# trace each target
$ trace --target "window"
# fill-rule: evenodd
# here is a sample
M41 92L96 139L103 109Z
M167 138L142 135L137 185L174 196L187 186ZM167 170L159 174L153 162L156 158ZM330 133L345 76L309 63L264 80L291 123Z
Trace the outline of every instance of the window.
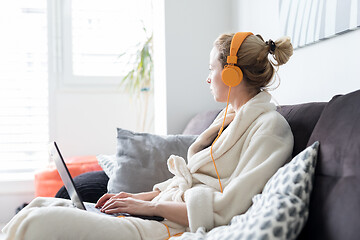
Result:
M49 139L49 80L61 82L54 85L77 86L87 86L94 85L99 86L119 84L121 78L127 70L127 64L131 59L124 57L119 57L123 52L131 53L136 51L136 44L145 40L144 27L151 31L151 1L143 0L120 1L116 0L64 0L60 1L38 0L15 0L0 2L0 59L0 173L32 172L47 163L48 159L47 146Z
M48 123L48 99L47 54L47 27L46 0L0 1L0 31L2 36L0 39L0 70L0 174L5 172L9 173L16 172L32 171L47 161Z
M124 57L118 57L125 53L135 53L136 49L136 44L144 41L146 36L142 27L149 28L151 8L151 1L141 0L122 1L116 0L68 0L64 3L62 16L63 26L63 32L64 76L63 80L66 85L89 85L94 84L98 85L115 84L119 84L121 77L129 71L128 58Z

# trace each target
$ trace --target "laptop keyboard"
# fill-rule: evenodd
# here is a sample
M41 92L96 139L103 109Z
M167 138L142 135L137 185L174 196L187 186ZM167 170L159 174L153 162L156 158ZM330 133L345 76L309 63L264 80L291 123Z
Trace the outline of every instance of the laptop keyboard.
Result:
M108 216L115 216L115 217L123 215L124 216L129 216L129 214L124 213L108 214L100 211L100 209L95 207L95 204L86 202L84 202L84 204L86 208L87 211L92 212L98 213Z
M100 211L100 209L95 207L95 204L86 202L84 202L84 204L86 208L87 211L98 213L108 216L112 216L116 217L121 216L129 216L136 217L149 220L163 221L164 219L163 217L155 216L149 216L135 215L131 215L127 213L121 213L107 214Z

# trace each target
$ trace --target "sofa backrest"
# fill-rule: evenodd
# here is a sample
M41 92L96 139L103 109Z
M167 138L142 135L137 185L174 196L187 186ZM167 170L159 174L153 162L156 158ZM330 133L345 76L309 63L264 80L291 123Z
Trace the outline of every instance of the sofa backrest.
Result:
M305 148L308 142L310 136L317 122L322 111L327 103L323 102L318 102L314 103L309 103L294 105L285 105L277 108L277 111L284 116L284 117L288 122L294 135L294 145L293 156L295 156ZM189 135L198 135L202 133L214 120L221 110L217 110L209 111L199 113L192 118L187 125L182 134Z
M323 110L327 103L325 102L312 102L314 103L309 103L293 105L286 105L278 107L277 110L280 114L282 114L289 124L291 128L292 132L294 136L294 146L293 150L292 157L296 156L299 153L306 148L309 138Z
M360 90L348 94L335 96L325 107L310 137L308 144L309 145L316 141L320 141L318 159L315 172L314 185L310 201L308 221L302 233L301 239L316 239L341 240L360 239Z
M189 121L182 134L187 135L198 135L200 134L208 128L215 119L218 114L220 113L221 109L217 110L209 111L199 113L197 114Z

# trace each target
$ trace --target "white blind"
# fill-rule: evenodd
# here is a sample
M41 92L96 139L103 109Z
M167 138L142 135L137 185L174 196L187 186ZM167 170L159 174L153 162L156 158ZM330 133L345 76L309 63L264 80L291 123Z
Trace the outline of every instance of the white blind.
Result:
M151 1L147 0L133 0L129 1L109 0L71 0L71 29L72 63L73 75L80 76L123 76L129 71L127 62L132 60L127 57L118 58L123 53L134 53L136 50L136 44L144 41L146 36L143 27L145 27L150 35L151 31Z
M0 42L0 173L4 173L32 171L46 162L48 158L47 149L47 144L49 139L48 122L48 89L47 58L47 27L46 0L14 0L10 1L0 1L0 31L1 35Z

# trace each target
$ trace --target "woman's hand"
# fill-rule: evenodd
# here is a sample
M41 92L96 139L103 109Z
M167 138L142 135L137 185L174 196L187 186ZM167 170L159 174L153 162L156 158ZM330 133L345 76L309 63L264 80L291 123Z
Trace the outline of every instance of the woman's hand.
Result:
M151 202L133 198L131 197L121 198L111 197L103 206L100 211L107 213L107 214L118 213L128 213L134 215L139 215L154 216L155 206L155 204Z
M134 194L123 192L118 193L120 194L105 194L100 198L95 206L96 207L98 208L103 206L108 200L113 198L116 199L126 198L130 197L132 198L141 200L146 201L150 201L155 197L159 195L160 191L155 190L155 191L140 193Z
M122 192L118 194L106 194L101 197L95 207L101 207L102 205L101 211L109 214L114 213L128 213L134 215L156 216L160 216L165 218L169 220L180 224L184 226L189 226L188 218L187 213L187 208L185 203L173 202L150 202L153 198L159 195L160 191L152 191L152 192L133 194Z
M101 207L110 199L118 199L130 197L133 197L133 194L128 193L124 192L120 192L119 194L104 194L97 202L95 206L97 208Z

